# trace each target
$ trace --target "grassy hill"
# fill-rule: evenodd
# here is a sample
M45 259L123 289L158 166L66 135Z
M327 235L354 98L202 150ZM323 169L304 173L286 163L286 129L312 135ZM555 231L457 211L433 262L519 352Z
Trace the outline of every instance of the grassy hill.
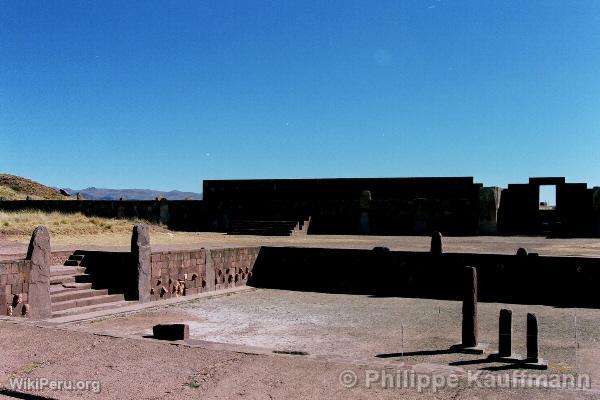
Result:
M0 174L0 198L7 200L23 200L28 197L31 199L51 199L64 200L71 199L71 197L63 195L57 190L25 178L8 174Z
M34 200L46 199L49 200L71 200L76 199L76 194L80 193L82 199L89 200L117 200L121 198L131 200L153 200L157 198L165 198L169 200L202 200L202 193L186 192L174 190L169 192L146 189L111 189L90 187L86 189L76 190L66 188L61 191L67 194L63 195L58 189L53 188L25 178L13 175L0 173L0 199L9 200L24 200L28 197Z

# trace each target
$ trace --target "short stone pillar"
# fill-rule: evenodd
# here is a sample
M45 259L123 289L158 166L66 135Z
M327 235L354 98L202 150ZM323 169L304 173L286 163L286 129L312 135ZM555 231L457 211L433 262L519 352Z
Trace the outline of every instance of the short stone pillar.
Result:
M28 311L30 318L42 319L51 317L50 278L50 256L51 252L50 243L50 238L48 230L45 226L38 226L33 232L29 245L26 259L31 261L31 267L29 279L28 300L29 307Z
M532 313L527 313L526 338L527 361L537 363L539 360L538 333L538 325L536 315Z
M536 315L532 313L527 313L527 331L526 344L527 354L523 364L528 368L544 370L548 368L548 363L539 356L538 327Z
M476 347L478 343L477 305L477 273L474 267L467 266L464 270L463 293L462 320L462 347Z
M151 300L151 253L149 229L148 225L141 224L133 226L133 230L131 242L131 252L135 265L137 280L137 293L139 302L147 302Z
M501 309L499 316L499 334L498 357L512 357L512 311L508 309Z
M443 249L442 234L438 231L434 231L431 237L431 242L430 251L432 255L440 255L443 253Z

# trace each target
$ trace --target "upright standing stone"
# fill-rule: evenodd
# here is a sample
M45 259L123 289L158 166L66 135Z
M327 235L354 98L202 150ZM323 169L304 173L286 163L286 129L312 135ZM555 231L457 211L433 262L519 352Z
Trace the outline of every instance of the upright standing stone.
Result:
M527 361L537 363L539 360L538 335L538 325L536 315L532 313L527 313L527 336L526 341L527 357Z
M148 225L134 225L133 230L131 244L131 252L135 263L137 280L137 292L139 302L147 302L151 300L151 252L149 230Z
M508 309L501 309L499 317L499 336L498 357L510 357L512 354L512 311Z
M28 302L30 306L29 313L32 318L42 319L51 317L50 280L50 253L51 253L49 232L45 226L38 226L33 232L29 245L26 259L31 261L31 268L29 282Z
M170 221L170 215L169 206L168 202L166 198L161 198L159 204L159 223L167 226Z
M434 231L432 235L431 240L431 244L430 251L432 255L441 255L443 252L442 234L438 231Z
M359 229L359 234L369 234L370 232L369 212L370 208L370 204L372 200L371 193L369 190L362 190L359 201L360 210Z
M477 307L477 274L475 268L467 266L464 270L463 296L462 319L462 347L476 347L478 343Z

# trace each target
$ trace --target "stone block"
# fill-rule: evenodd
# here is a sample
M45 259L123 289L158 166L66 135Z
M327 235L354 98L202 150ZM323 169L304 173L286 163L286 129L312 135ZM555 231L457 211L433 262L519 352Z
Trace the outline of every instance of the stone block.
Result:
M185 340L189 339L189 326L186 324L161 324L153 326L153 337L160 340L167 340L171 341L180 340Z
M15 283L11 285L11 290L13 294L21 294L23 290L23 284L21 283Z

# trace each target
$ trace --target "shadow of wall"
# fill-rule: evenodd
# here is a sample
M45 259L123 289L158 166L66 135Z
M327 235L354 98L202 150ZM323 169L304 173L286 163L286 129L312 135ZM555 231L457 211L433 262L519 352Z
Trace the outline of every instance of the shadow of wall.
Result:
M276 247L262 247L253 269L253 274L247 283L255 287L318 292L460 300L463 268L467 265L477 267L480 301L561 306L600 307L600 298L597 294L597 288L600 281L600 259L576 257L543 257L532 254L525 256L517 256L494 254L471 254L449 253L435 256L425 252L394 252L383 250L362 250Z

